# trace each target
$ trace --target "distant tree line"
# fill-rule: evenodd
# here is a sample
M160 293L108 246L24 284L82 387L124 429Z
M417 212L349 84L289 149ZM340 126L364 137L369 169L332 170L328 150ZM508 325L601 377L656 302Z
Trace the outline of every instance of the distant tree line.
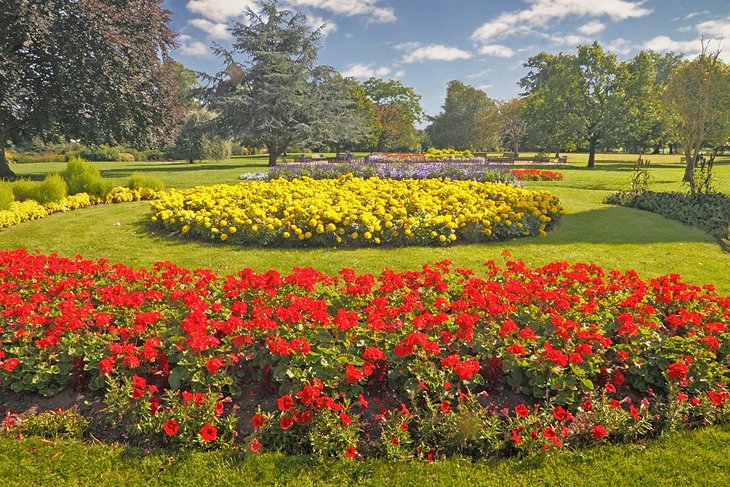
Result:
M277 0L262 3L259 11L247 10L247 21L231 24L232 47L213 47L224 67L215 75L195 73L167 56L174 47L174 34L168 27L170 15L159 0L132 0L123 8L115 1L80 2L11 0L0 3L0 38L0 178L14 177L6 158L5 147L69 141L138 148L168 149L168 154L190 161L229 158L233 141L240 147L265 147L272 167L290 149L416 152L431 147L479 151L506 150L517 153L522 148L548 152L584 150L589 153L588 166L594 166L596 152L612 149L634 152L682 151L688 164L685 179L691 186L702 146L724 144L730 134L730 68L703 44L702 54L688 61L680 54L642 51L626 62L596 44L578 46L575 53L540 53L526 60L527 73L519 82L521 96L507 101L493 100L484 91L456 80L449 81L442 112L427 119L420 104L421 96L398 80L370 79L362 83L316 62L321 43L321 29L312 29L301 12L283 9ZM430 123L423 131L416 128L424 121Z

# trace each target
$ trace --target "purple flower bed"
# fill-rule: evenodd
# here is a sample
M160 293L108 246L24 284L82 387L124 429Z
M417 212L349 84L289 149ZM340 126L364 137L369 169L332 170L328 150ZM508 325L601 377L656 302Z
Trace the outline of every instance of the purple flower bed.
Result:
M268 174L270 179L282 178L291 179L306 176L316 179L329 179L348 174L364 178L375 177L394 179L421 179L448 178L454 180L473 180L485 182L499 182L513 184L517 184L517 180L511 175L508 168L496 165L490 165L482 159L474 159L444 162L371 162L367 160L357 160L350 162L335 163L321 162L289 163L272 168Z

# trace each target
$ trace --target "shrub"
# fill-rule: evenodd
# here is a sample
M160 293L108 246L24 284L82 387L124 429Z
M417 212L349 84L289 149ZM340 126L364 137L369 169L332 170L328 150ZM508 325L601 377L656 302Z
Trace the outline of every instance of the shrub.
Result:
M99 146L97 147L92 147L81 150L79 154L81 158L91 161L120 161L121 154L119 149L115 147L103 146Z
M109 193L114 186L113 182L102 177L99 169L83 159L78 158L74 158L69 160L66 167L61 174L68 186L69 194L88 193L103 198Z
M13 183L12 188L13 193L16 200L21 202L26 200L35 199L36 189L38 184L28 179L22 179Z
M145 156L145 151L141 151L133 148L126 147L122 149L122 161L126 161L125 157L123 154L127 154L131 155L134 161L146 161L147 159L146 154Z
M16 155L16 162L23 163L50 162L63 162L65 159L65 155L63 154L48 152L23 152Z
M165 160L166 156L165 152L158 150L147 150L143 152L144 159L140 160L152 161L156 161Z
M15 200L12 186L8 183L0 182L0 210L9 210L12 202Z
M729 251L730 247L728 240L730 221L730 196L718 193L706 193L698 194L644 191L638 192L631 191L614 193L606 198L605 202L639 209L654 212L671 219L677 220L685 224L701 228L719 239L724 250Z
M67 195L67 186L65 181L60 174L48 174L42 182L37 185L35 194L33 199L43 204L60 201L64 199Z
M115 185L113 181L104 178L100 178L91 182L91 183L87 191L90 194L98 197L104 199L114 189Z
M164 189L164 182L158 178L141 172L134 172L130 177L128 182L127 187L133 190L138 190L144 188L156 190L160 190Z
M119 156L119 161L122 162L134 162L135 160L139 160L132 153L126 152L121 152Z

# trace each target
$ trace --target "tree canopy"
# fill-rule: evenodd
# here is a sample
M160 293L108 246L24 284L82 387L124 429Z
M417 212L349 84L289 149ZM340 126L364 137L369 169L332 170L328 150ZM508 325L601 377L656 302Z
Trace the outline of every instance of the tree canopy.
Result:
M696 59L682 61L669 77L666 100L669 108L677 115L676 133L685 156L686 168L683 180L688 184L693 194L702 188L695 179L695 167L698 161L703 142L720 145L726 142L730 136L730 67L719 59L719 52L708 53L704 44L702 52Z
M274 166L278 158L291 144L306 145L331 144L337 146L357 139L365 130L362 123L340 123L349 118L360 120L353 99L349 97L347 84L342 82L332 69L315 65L321 37L319 30L312 30L302 13L281 9L277 1L262 3L259 13L247 10L248 23L235 22L230 30L234 38L232 50L217 47L217 53L226 61L226 70L213 79L212 94L212 107L221 113L216 122L223 133L235 139L265 144L268 150L270 166Z
M370 99L374 106L380 124L378 137L377 150L390 151L402 150L409 151L418 149L420 145L420 137L415 125L423 120L424 114L420 104L421 96L411 87L403 85L399 80L384 80L376 78L371 78L363 83L366 96Z
M17 144L36 136L48 141L63 138L79 139L84 142L157 146L170 140L182 116L178 95L170 71L163 69L163 61L174 46L174 34L168 26L171 14L161 6L163 0L132 0L125 2L105 0L71 2L63 0L28 1L24 0L6 0L0 3L0 142L0 177L10 179L15 176L5 160L4 149L9 142Z
M490 150L500 146L501 133L498 107L496 102L490 98L484 91L465 84L457 80L453 80L448 83L447 93L442 112L433 119L432 123L427 129L431 141L436 147L445 148L450 147L460 150Z

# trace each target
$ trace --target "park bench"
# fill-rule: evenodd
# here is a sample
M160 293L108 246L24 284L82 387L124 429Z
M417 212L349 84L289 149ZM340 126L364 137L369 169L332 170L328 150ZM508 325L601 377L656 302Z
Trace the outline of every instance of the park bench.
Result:
M514 164L514 158L510 157L490 157L485 160L489 164Z

